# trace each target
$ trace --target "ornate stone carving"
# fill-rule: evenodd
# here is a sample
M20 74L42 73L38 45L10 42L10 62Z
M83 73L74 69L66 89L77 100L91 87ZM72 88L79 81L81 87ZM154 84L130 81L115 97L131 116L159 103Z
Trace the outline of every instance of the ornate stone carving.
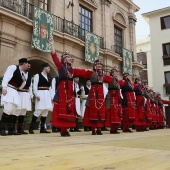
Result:
M84 2L88 4L97 9L97 4L95 0L80 0L82 1L79 0L80 4L82 2Z
M111 3L112 5L112 0L101 0L101 4L103 5L107 5L109 8Z

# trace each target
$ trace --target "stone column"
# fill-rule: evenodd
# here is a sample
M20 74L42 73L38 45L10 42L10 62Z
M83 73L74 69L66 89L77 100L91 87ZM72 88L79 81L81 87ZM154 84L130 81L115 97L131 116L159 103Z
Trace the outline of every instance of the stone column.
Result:
M110 43L110 21L111 23L110 16L110 4L112 3L111 0L101 0L101 10L102 26L102 37L104 37L104 46L106 49L110 49L111 48Z

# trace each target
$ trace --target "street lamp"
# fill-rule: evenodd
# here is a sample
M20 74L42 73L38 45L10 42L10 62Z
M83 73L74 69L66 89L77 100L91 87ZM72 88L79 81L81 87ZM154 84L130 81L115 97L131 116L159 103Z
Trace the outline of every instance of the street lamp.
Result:
M72 23L73 21L73 11L74 5L73 0L71 1L69 1L69 3L67 7L68 9L71 5L72 9Z

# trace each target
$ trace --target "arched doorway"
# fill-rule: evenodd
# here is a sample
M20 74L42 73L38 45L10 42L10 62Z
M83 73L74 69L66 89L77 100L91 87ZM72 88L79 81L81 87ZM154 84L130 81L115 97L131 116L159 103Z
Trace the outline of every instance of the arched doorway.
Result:
M32 59L34 60L29 60L29 61L31 65L30 73L32 76L36 74L41 72L42 68L41 70L41 66L44 62L45 64L45 61L40 60L36 59ZM51 63L47 62L48 63L49 63L50 67L50 76L53 77L51 78L56 77L57 73L56 69L55 71L54 69L51 64Z

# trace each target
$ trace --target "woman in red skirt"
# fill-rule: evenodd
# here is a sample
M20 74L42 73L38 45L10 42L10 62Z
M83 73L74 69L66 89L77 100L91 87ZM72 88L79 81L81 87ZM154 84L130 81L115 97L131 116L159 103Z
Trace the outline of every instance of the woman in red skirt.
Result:
M145 112L145 99L143 95L144 91L144 87L142 86L140 78L136 78L134 84L134 90L136 97L136 108L137 108L135 116L135 122L134 122L136 129L137 132L141 132L143 131L143 127L147 126L146 125Z
M123 115L122 124L122 128L123 132L128 132L132 133L132 131L128 128L130 128L130 124L133 124L134 120L135 122L136 105L136 101L134 92L134 88L133 83L132 85L130 78L131 80L131 75L130 77L129 73L124 73L123 76L123 80L120 80L119 83L122 90L123 99L122 101Z
M51 41L52 51L52 58L58 70L59 81L55 96L54 97L54 105L52 119L52 125L61 129L61 136L70 136L69 132L66 130L69 128L75 128L76 126L76 117L75 100L76 94L73 85L73 77L75 76L86 77L84 78L89 77L92 75L92 71L87 70L83 69L76 69L72 68L72 58L67 50L61 57L61 61L60 62L58 58L54 48L53 40Z
M107 95L106 105L107 105L106 125L108 127L110 127L110 134L119 134L118 130L117 132L118 126L119 128L121 124L122 110L122 106L121 104L122 102L120 90L120 86L118 82L118 71L116 67L110 71L110 77L111 75L114 79L113 82L108 85L108 89L109 91Z
M113 77L109 76L104 74L103 68L103 64L101 59L98 59L94 62L93 67L93 72L90 79L92 84L89 94L86 104L86 108L84 117L83 121L83 125L92 127L92 135L102 135L101 130L105 123L106 113L106 100L105 100L108 90L104 84L105 83L110 83L113 81ZM97 131L96 129L97 127Z

